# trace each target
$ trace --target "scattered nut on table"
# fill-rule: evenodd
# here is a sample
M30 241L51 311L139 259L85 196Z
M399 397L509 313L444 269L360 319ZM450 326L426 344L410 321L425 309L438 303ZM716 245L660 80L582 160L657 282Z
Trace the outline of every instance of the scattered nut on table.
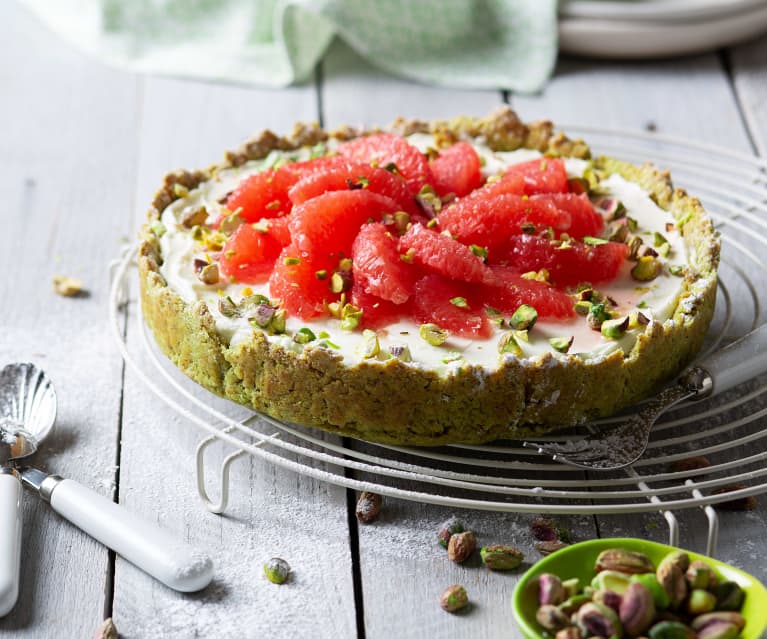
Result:
M461 563L467 560L475 550L476 546L476 538L473 532L469 531L453 534L450 538L448 545L448 558L457 563Z
M468 603L468 597L466 589L461 584L455 584L448 587L442 594L440 598L440 605L446 612L455 612L466 607Z
M119 639L119 634L112 618L107 618L97 630L92 639Z
M61 296L67 297L71 297L83 294L85 291L83 282L81 280L62 275L54 275L53 280L53 288L55 293Z
M291 569L287 561L279 557L275 557L270 559L264 564L263 569L266 578L273 583L278 584L282 584L286 582L289 576Z
M381 495L371 492L365 491L360 494L355 511L356 518L361 522L366 524L371 523L378 519L381 511L382 501Z

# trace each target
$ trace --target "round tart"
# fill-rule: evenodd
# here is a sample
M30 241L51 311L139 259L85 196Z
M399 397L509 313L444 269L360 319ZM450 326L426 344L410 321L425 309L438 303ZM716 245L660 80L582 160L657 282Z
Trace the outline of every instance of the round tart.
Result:
M671 185L669 173L604 157L592 159L587 144L554 132L551 122L522 123L510 109L502 109L486 118L427 122L397 120L387 131L360 131L346 127L329 134L316 126L298 126L288 138L265 132L206 171L170 173L155 198L142 233L139 263L143 315L159 346L183 373L213 392L283 420L364 439L399 444L433 445L523 438L607 415L649 395L683 368L699 350L714 310L720 242L699 201Z

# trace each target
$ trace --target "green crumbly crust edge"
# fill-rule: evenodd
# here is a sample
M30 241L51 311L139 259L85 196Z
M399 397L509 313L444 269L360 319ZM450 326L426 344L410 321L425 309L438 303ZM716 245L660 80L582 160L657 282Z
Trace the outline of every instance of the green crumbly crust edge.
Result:
M155 198L142 231L138 262L143 316L161 349L182 372L212 392L282 420L362 439L392 444L429 445L476 443L533 436L607 415L647 397L684 368L700 349L714 310L720 242L699 200L672 186L669 174L649 164L638 166L605 157L593 159L593 167L602 177L616 173L644 187L661 207L671 212L680 227L690 258L681 294L671 320L650 323L627 355L619 351L598 360L547 354L532 361L507 357L496 372L469 365L446 377L396 359L348 367L329 349L311 348L299 353L270 342L255 328L251 340L231 346L218 334L213 317L203 302L187 304L168 286L158 269L162 262L159 239L151 227L166 207L177 198L175 183L194 188L220 170L265 157L273 149L291 150L332 138L347 139L371 133L346 127L328 134L316 125L298 125L291 136L281 137L267 131L226 156L224 163L202 171L170 173ZM432 132L447 145L458 139L483 136L494 150L535 149L551 155L590 158L588 145L554 132L551 122L522 123L511 109L504 108L487 117L428 122L398 120L388 129L399 133Z

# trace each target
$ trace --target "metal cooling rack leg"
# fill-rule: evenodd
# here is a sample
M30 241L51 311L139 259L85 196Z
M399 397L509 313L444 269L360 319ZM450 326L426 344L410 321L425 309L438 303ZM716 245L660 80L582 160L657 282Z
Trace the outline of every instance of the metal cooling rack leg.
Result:
M674 546L679 546L679 526L678 521L673 512L664 509L663 515L667 522L669 527L669 545ZM637 485L641 491L650 493L652 491L645 482L640 480L641 481L637 481ZM659 504L663 503L656 495L652 495L648 498L652 503ZM632 476L639 479L639 475L631 467L627 472Z
M711 557L715 556L718 543L718 534L719 524L718 515L712 506L708 505L703 508L708 521L708 533L706 554ZM693 488L691 492L695 498L703 499L703 495L697 488ZM688 479L685 483L688 486L693 486L694 482Z
M233 462L240 457L246 454L246 451L241 450L228 455L224 460L221 466L220 479L220 499L218 503L214 503L209 496L205 484L205 467L204 454L206 449L214 442L218 439L214 434L202 440L197 447L196 456L196 465L197 487L198 493L201 499L208 510L215 514L222 514L226 509L228 505L230 481L230 467ZM227 431L232 431L230 427Z

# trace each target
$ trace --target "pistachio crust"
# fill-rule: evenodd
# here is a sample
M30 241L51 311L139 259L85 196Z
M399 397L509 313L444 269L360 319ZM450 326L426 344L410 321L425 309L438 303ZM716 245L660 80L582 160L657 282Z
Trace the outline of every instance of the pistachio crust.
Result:
M266 131L236 151L228 153L223 164L204 171L180 172L167 176L150 209L148 223L143 227L139 261L143 315L162 351L188 376L213 392L283 420L378 442L418 445L488 442L497 439L519 439L610 414L643 398L682 369L699 350L714 310L719 241L699 201L672 187L669 175L650 165L636 166L609 158L594 159L594 168L602 177L615 173L639 184L678 221L691 259L673 317L665 322L650 322L628 354L617 351L601 359L585 360L576 355L554 356L551 352L531 361L507 357L496 372L468 365L453 375L443 376L393 358L385 362L362 362L351 368L329 349L308 349L301 354L268 341L264 333L254 328L251 340L231 346L216 332L214 320L204 303L186 304L166 283L158 270L163 258L152 224L177 196L177 183L192 189L220 170L264 157L273 149L291 150L331 138L348 139L369 133L345 127L329 134L314 125L298 125L291 136L283 138ZM554 132L551 122L522 123L510 109L503 109L486 118L427 122L398 120L390 128L398 133L431 132L446 143L482 135L494 150L532 148L554 155L587 158L591 155L586 144Z

